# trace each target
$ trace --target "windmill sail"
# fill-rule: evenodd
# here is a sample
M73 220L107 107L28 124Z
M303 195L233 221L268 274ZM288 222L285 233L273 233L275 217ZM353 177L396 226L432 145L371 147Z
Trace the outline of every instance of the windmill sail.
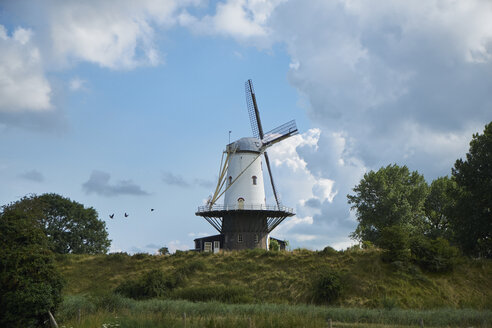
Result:
M280 202L271 171L271 167L268 155L265 150L268 147L289 137L298 133L298 130L295 121L288 122L264 134L261 122L255 94L251 79L245 82L245 87L246 99L250 121L254 137L260 139L262 143L262 149L264 153L265 160L267 167L274 196L278 207L280 208Z
M298 130L294 119L264 134L262 139L262 143L264 147L268 147L289 137L298 134Z
M252 82L251 79L245 82L245 91L248 110L251 126L253 132L253 136L259 139L263 139L263 131L259 114L258 105L257 107L256 99Z
M273 178L272 174L271 169L269 158L267 153L265 150L264 154L265 160L267 167L273 192L278 209L279 207L280 209L280 202L276 189Z

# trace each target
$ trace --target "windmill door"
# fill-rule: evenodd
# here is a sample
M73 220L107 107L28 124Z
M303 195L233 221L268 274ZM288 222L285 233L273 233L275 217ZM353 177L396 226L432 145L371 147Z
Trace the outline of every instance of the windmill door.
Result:
M238 200L238 209L244 209L244 198L240 197Z

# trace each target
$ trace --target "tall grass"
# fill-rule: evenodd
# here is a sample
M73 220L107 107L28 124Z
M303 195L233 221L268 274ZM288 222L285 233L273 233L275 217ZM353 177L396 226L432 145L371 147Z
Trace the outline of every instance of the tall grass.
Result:
M490 327L492 323L492 311L488 310L457 309L421 310L404 310L400 309L386 310L351 308L328 307L305 305L264 304L227 304L215 302L202 303L177 300L162 300L156 299L140 301L129 299L113 294L109 301L117 306L106 307L107 298L99 297L66 296L58 313L59 320L66 326L77 326L79 307L84 321L80 327L89 327L89 321L95 327L101 327L102 323L117 322L123 327L157 327L156 324L165 324L161 326L182 327L184 312L187 319L187 327L249 327L249 320L253 321L257 327L325 327L328 317L335 322L349 324L369 324L417 326L421 318L428 327L462 327L466 326L481 327Z

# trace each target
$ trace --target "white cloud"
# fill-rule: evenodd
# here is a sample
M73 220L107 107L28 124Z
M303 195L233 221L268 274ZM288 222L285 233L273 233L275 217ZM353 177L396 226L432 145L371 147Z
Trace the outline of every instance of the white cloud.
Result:
M479 131L490 120L492 75L492 3L479 0L458 3L454 1L428 1L423 4L405 1L379 1L375 3L358 0L310 1L291 0L276 7L265 24L273 40L284 43L291 58L289 80L307 101L306 109L311 121L326 136L320 141L318 153L326 157L330 162L322 167L308 158L300 156L316 177L334 180L336 184L347 183L333 178L333 147L342 147L344 154L338 160L342 163L348 159L373 170L394 162L417 169L429 179L448 173L456 158L463 156L472 133ZM294 160L291 165L304 165Z
M292 235L294 239L295 240L299 242L303 242L315 240L317 238L316 235L300 234L294 234Z
M179 16L179 21L181 25L189 28L195 32L201 34L217 34L232 37L240 41L254 40L258 45L266 40L270 34L270 30L268 26L268 20L275 8L287 0L228 0L224 2L218 2L216 6L214 15L206 15L200 18L191 15L185 11Z
M69 87L71 91L75 91L86 90L87 81L79 78L77 77L75 77L71 79L69 83Z
M0 112L13 113L31 111L39 112L52 110L51 95L52 92L50 84L44 76L42 64L42 59L38 48L32 44L31 39L33 31L19 27L14 31L12 36L9 36L5 27L0 24Z
M154 44L155 33L153 24L163 27L174 25L174 13L178 6L177 1L134 1L72 2L52 2L47 23L50 24L50 37L52 41L53 53L62 62L71 61L85 61L97 64L103 67L114 69L130 69L142 65L157 65L161 60L159 53Z
M62 70L82 62L89 62L105 68L124 70L142 66L154 66L163 62L163 56L155 44L156 29L164 30L176 24L180 8L199 5L200 0L164 0L144 0L136 2L130 0L88 1L80 2L68 1L62 2L49 0L39 4L34 1L6 3L4 9L7 15L19 17L19 21L28 21L30 29L17 27L10 37L4 26L0 25L0 113L43 112L56 109L52 103L53 91L45 72ZM72 91L83 89L85 81L78 79L74 79L68 83ZM1 117L10 122L25 121L25 115L20 118L11 117Z

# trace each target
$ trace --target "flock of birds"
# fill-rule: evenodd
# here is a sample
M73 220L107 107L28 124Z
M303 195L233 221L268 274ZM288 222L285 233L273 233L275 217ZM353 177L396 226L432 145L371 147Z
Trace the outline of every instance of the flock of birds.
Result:
M110 219L113 219L115 214L114 213L110 215L109 214ZM124 215L125 219L126 218L130 215L125 212ZM155 210L152 208L149 210L152 212Z

